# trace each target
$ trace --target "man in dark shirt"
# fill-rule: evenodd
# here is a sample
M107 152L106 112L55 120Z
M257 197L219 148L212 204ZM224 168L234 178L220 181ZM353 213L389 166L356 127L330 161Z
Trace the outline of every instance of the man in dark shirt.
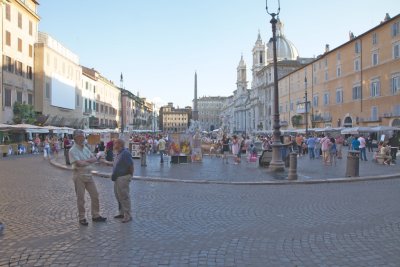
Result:
M129 186L131 181L134 170L134 166L131 153L125 148L125 142L121 139L117 139L114 143L114 149L117 154L114 160L113 165L113 169L111 178L114 183L114 191L116 198L118 202L119 210L119 214L114 217L115 218L122 219L123 224L132 220L131 213L131 207L130 190Z
M389 144L391 148L392 164L396 164L396 157L399 147L399 139L398 132L394 132L393 136L389 139Z

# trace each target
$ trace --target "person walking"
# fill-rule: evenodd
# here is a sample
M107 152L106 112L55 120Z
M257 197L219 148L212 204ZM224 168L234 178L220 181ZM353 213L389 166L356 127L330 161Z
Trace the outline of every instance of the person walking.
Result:
M166 142L163 137L160 137L160 138L158 142L158 150L160 154L160 163L163 164L164 162L164 158L163 158L165 153L166 147Z
M232 153L234 156L234 164L236 164L240 163L240 142L236 135L234 135L232 139Z
M46 137L44 141L44 159L48 158L49 160L50 158L50 141L48 137Z
M337 151L337 159L342 159L342 151L344 143L344 139L342 135L338 135L335 140L336 147Z
M373 142L372 142L373 140L371 136L372 135L369 135L366 140L366 144L368 151L369 152L373 152Z
M326 136L322 138L320 142L321 143L321 147L323 158L324 165L328 165L330 162L330 147L331 143L330 139Z
M113 168L111 178L114 183L114 191L116 199L118 203L119 214L115 216L113 217L117 219L122 219L122 223L128 222L132 220L131 211L130 186L129 187L134 171L134 165L131 153L125 147L125 142L121 139L117 139L114 143L114 149L117 153L115 159L113 163Z
M93 163L97 162L97 159L84 144L85 137L83 130L75 130L73 134L74 138L74 144L69 151L69 157L73 170L73 178L77 200L77 204L79 215L79 223L84 226L88 226L88 221L86 220L85 203L85 191L88 191L91 199L91 206L92 222L105 222L107 218L101 216L99 212L100 209L98 192L91 173Z
M315 138L315 142L314 155L316 159L319 159L320 158L321 148L321 142L320 144L321 138L317 136Z
M366 154L366 141L364 137L362 136L361 135L358 139L358 140L360 144L359 143L360 153L360 159L366 161L367 161Z

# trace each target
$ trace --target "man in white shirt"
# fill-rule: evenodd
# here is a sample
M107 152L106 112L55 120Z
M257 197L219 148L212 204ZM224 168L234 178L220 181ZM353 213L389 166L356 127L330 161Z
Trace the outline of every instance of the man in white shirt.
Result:
M358 139L359 143L360 141L360 147L359 145L360 151L360 159L363 160L367 161L366 154L366 141L364 137L362 136L361 135Z

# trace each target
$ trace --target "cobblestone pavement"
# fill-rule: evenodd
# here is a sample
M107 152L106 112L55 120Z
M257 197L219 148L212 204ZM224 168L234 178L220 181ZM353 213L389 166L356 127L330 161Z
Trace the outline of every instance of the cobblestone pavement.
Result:
M113 193L112 181L96 177L100 198L102 214L109 218L107 223L91 224L87 227L80 227L77 222L76 200L70 171L55 168L38 156L0 160L0 219L5 225L5 231L0 237L0 266L228 266L400 266L400 179L350 183L276 186L239 186L200 184L133 182L131 189L133 206L133 222L124 225L113 218L117 209Z
M279 174L272 173L266 168L259 167L258 163L247 163L243 156L243 162L238 165L233 165L233 158L229 158L229 164L224 164L221 158L204 156L202 163L180 164L170 164L167 159L162 166L159 161L159 155L151 154L147 161L148 167L140 167L140 160L135 159L135 176L150 177L168 178L190 180L206 180L217 181L240 182L251 182L268 181L287 178L287 171ZM315 160L310 160L307 155L298 158L298 180L308 180L338 178L346 177L346 169L347 159L343 159L337 160L336 166L324 166L321 159ZM393 174L400 174L400 164L392 166L381 165L369 160L368 162L360 161L360 176L375 176ZM101 172L110 173L112 168L105 166L99 166L95 168ZM57 162L65 164L64 158L60 156ZM372 153L368 153L368 158L372 159Z

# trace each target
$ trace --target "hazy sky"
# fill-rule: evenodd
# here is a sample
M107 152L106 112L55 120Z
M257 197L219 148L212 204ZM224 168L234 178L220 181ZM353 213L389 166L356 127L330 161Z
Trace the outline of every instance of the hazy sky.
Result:
M198 96L229 96L236 88L236 69L242 53L247 64L249 85L251 81L252 49L260 29L262 40L267 42L272 35L270 19L265 10L265 1L259 0L116 0L109 1L103 0L40 0L39 13L41 18L39 30L47 33L79 56L81 65L95 69L118 85L121 71L124 76L124 87L134 93L152 100L160 98L163 103L171 102L182 107L192 105L194 81L194 71L198 72ZM285 25L284 33L296 46L301 57L313 57L322 53L326 44L330 44L331 49L347 41L350 29L356 36L379 24L387 11L392 17L400 13L400 5L398 0L337 0L333 1L315 0L281 0L281 10L280 17ZM278 0L268 2L271 9L276 10Z

